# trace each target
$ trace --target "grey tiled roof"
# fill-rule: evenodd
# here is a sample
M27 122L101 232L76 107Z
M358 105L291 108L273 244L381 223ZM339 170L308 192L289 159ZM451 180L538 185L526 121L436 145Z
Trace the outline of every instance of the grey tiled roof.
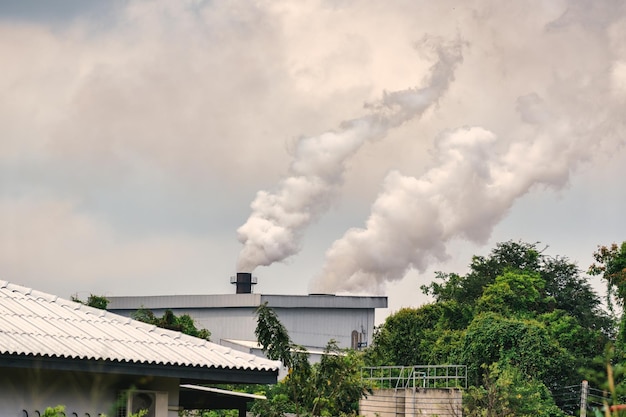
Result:
M280 363L262 358L177 332L163 329L118 315L0 280L0 355L17 355L114 361L118 362L183 366L262 371L277 371Z

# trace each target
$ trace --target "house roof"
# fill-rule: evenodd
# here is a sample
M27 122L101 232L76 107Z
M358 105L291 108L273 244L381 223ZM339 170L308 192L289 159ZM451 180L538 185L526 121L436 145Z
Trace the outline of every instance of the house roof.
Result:
M139 364L145 373L151 368L164 372L172 369L191 368L195 370L191 379L202 380L202 369L242 371L276 375L280 366L280 362L272 361L177 332L160 328L106 311L93 308L71 301L0 280L0 365L11 359L14 367L16 358L52 358L58 368L59 360L71 360L114 363L118 365L112 369L122 369L119 365L128 365L136 369ZM175 376L185 376L179 372Z

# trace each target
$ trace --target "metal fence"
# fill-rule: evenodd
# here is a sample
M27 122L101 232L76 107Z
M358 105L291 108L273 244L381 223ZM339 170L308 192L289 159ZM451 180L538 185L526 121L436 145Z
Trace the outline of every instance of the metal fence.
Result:
M419 365L415 366L394 366L366 367L362 368L362 378L370 382L372 387L380 389L429 388L467 388L467 367L463 365Z

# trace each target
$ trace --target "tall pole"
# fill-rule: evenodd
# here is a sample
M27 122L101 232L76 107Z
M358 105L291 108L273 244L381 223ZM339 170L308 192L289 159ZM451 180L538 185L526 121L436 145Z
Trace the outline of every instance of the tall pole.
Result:
M581 391L580 412L580 417L586 417L588 390L589 389L587 380L582 380Z

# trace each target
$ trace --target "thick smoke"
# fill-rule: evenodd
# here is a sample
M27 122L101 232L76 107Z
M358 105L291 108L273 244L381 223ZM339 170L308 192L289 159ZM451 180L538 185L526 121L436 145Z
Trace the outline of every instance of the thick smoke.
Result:
M464 88L477 94L470 97L453 97L475 105L464 107L474 117L463 119L468 126L450 125L436 137L432 151L432 165L419 175L407 175L394 170L388 174L364 227L349 230L327 250L325 266L309 287L314 292L383 293L388 282L402 279L410 268L423 271L434 262L447 259L447 244L455 238L482 244L486 243L496 224L502 220L517 199L538 187L560 189L568 183L572 172L599 153L615 151L623 145L625 129L623 113L626 109L624 90L624 7L617 2L568 2L559 18L554 8L555 19L541 25L539 16L514 23L516 28L526 32L515 34L507 27L501 26L497 36L482 38L479 28L469 49L480 54L465 54L463 66L457 70L457 78ZM488 27L499 23L488 12L476 15L477 27ZM476 88L466 83L468 79L474 80ZM458 110L453 106L440 111Z
M325 266L309 288L314 292L343 292L382 293L388 283L403 278L409 269L423 271L434 262L448 259L447 246L455 238L484 244L518 198L538 187L560 189L567 185L573 171L600 152L616 151L624 140L626 50L623 46L625 10L619 2L566 2L554 7L521 6L510 9L489 1L454 13L461 41L438 49L440 59L423 89L392 92L371 108L372 114L345 123L339 130L300 141L288 178L281 183L276 193L260 192L252 206L254 213L239 231L240 240L245 246L240 256L239 270L248 270L282 260L298 251L302 231L325 210L343 180L344 164L367 141L381 138L391 129L421 114L436 103L442 104L425 130L438 131L432 146L432 164L409 174L395 169L388 174L364 227L349 230L327 250ZM461 45L465 45L461 64ZM438 99L446 92L445 101Z
M238 239L244 245L239 256L237 270L250 272L258 266L266 266L286 259L299 251L301 237L305 229L328 208L342 183L346 162L367 142L383 138L389 130L421 115L438 102L454 78L454 71L462 60L462 42L445 42L433 39L425 39L417 48L432 48L436 53L437 59L424 83L424 87L386 93L380 101L368 106L370 113L360 118L343 122L337 130L325 132L318 136L302 138L297 144L294 160L290 167L288 177L282 180L275 192L259 191L251 206L252 212L246 223L238 229Z
M409 269L425 270L432 261L447 259L446 245L452 238L460 238L483 244L490 237L493 228L508 212L515 200L537 186L560 188L567 183L571 171L607 143L616 143L616 137L624 132L624 124L620 120L619 107L598 109L591 115L585 100L606 87L605 80L597 79L588 84L590 91L577 98L565 94L568 101L553 107L535 93L519 97L514 104L519 118L528 129L521 132L511 132L511 137L501 137L482 127L464 127L442 133L435 142L433 167L420 177L406 176L397 171L390 172L384 182L384 189L374 203L364 229L356 228L349 230L327 250L324 270L311 285L313 292L383 293L387 282L402 279ZM567 86L558 84L557 90Z

